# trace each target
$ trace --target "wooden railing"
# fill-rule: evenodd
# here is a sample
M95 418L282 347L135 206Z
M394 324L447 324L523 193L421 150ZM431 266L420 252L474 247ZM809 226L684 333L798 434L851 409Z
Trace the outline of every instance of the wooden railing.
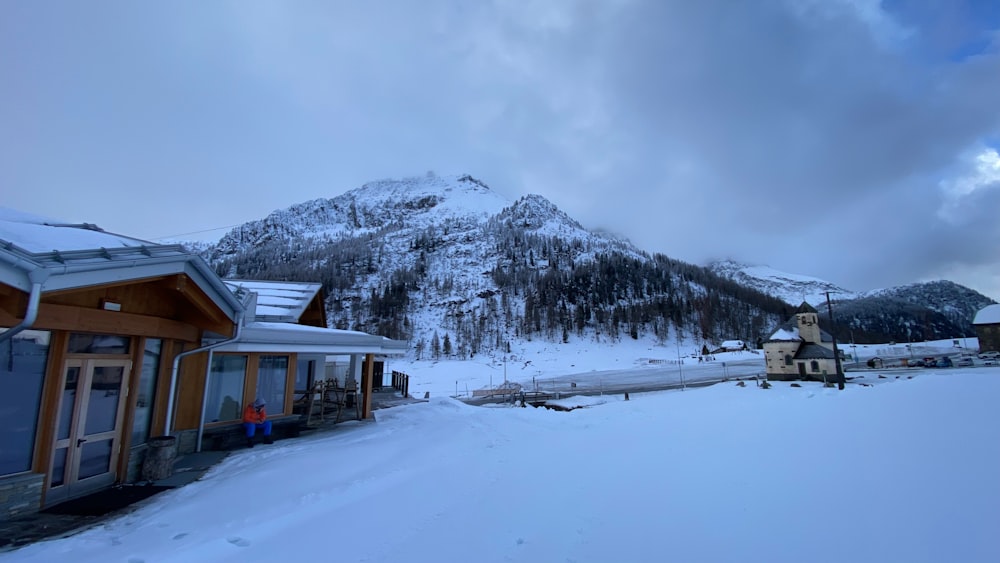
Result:
M408 397L409 382L410 376L404 373L394 370L392 373L392 382L393 390L400 391L404 399Z

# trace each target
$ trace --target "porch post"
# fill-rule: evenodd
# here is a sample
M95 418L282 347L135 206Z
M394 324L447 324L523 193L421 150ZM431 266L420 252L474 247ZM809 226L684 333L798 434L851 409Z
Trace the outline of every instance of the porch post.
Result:
M372 399L371 397L373 385L372 381L374 356L371 352L365 355L364 368L362 372L362 383L363 397L361 417L362 421L371 417L371 407Z
M346 379L353 379L356 383L360 385L361 371L361 363L359 354L351 354L348 372Z

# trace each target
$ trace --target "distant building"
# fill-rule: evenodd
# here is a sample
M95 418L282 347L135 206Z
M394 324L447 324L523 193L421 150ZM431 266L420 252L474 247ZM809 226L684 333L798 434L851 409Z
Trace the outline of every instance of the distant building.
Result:
M748 348L745 342L741 340L725 340L720 345L720 350L729 352L734 351L738 351L745 350Z
M978 311L973 322L979 341L980 352L991 351L1000 351L1000 304L992 304Z
M777 329L763 345L768 379L784 381L802 379L808 379L822 381L826 378L833 382L836 378L836 360L833 349L833 338L819 327L817 311L807 303L803 303L796 314Z

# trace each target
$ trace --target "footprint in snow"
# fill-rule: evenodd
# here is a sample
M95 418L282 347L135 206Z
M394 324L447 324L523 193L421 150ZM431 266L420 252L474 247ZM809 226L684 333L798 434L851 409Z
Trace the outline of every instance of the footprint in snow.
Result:
M252 544L249 540L239 537L231 537L226 539L228 542L239 547L248 547Z
M182 533L179 533L172 537L172 540L180 540L190 534L186 532Z

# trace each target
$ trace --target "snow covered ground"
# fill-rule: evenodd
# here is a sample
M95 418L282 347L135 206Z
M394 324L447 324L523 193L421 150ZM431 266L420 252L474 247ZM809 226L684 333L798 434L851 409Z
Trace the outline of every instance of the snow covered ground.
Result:
M1000 562L1000 408L1000 367L975 367L890 373L871 387L850 384L845 391L781 383L768 390L728 383L688 390L579 400L586 407L567 412L511 407L475 408L446 397L376 412L377 422L340 424L334 431L235 453L196 483L159 495L134 512L74 536L0 554L0 561L148 562L171 561L356 561L379 562L523 561L527 562L698 561ZM436 373L446 381L458 376L464 362L439 362Z
M765 369L763 353L746 351L714 354L709 361L699 362L697 357L702 345L691 341L658 345L652 338L639 340L623 339L613 344L573 338L570 343L525 342L515 345L505 362L502 355L481 355L466 361L444 360L437 361L389 359L386 369L400 371L411 376L409 392L413 397L471 396L474 390L500 386L506 380L518 383L526 389L572 392L571 382L590 391L625 381L634 386L698 381L764 375ZM960 338L957 346L952 339L917 343L856 345L840 342L840 347L848 359L857 356L861 362L876 356L884 359L887 365L902 358L970 354L978 350L978 338Z

